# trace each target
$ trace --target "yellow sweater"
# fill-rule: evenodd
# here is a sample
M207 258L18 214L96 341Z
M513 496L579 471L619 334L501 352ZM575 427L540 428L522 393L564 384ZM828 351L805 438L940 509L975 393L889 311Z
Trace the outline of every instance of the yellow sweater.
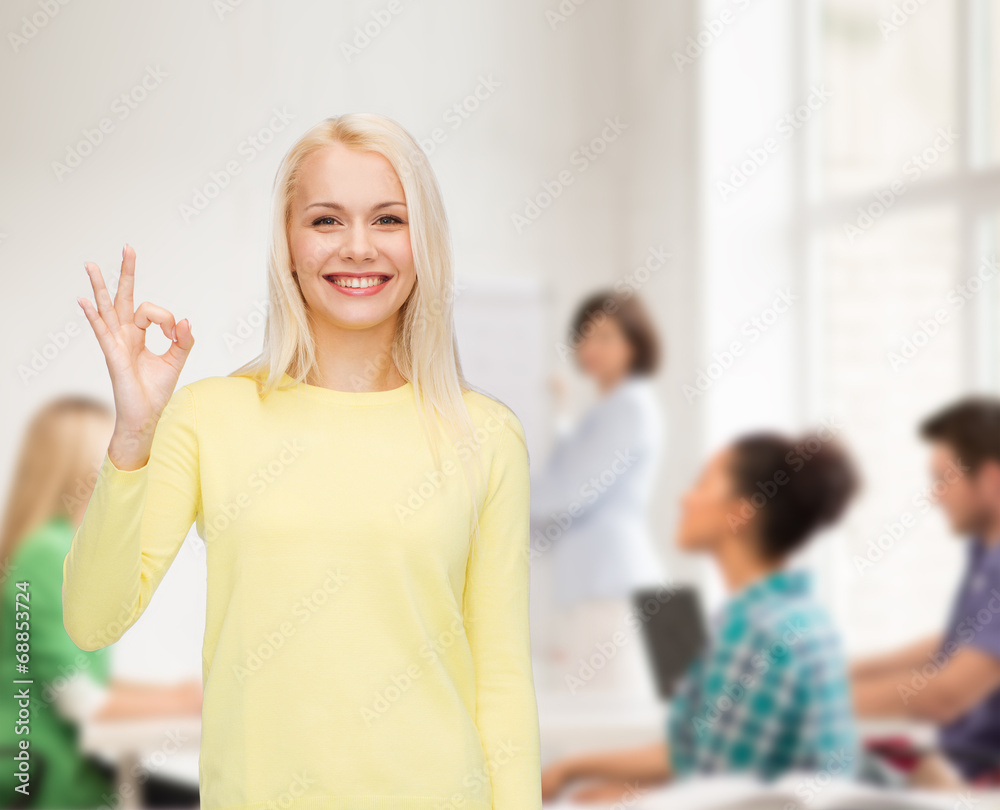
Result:
M65 629L80 649L93 650L112 644L141 616L194 522L207 554L207 612L202 665L204 693L200 763L201 804L204 810L261 810L290 806L303 810L533 810L541 808L539 733L529 646L529 469L522 425L510 408L476 391L463 394L483 447L485 474L479 486L481 544L470 554L472 509L460 459L467 447L443 447L442 465L436 470L418 421L413 384L383 392L345 392L304 384L259 399L252 378L211 377L177 388L157 424L149 461L141 470L120 471L106 455L84 518L64 562L63 604Z

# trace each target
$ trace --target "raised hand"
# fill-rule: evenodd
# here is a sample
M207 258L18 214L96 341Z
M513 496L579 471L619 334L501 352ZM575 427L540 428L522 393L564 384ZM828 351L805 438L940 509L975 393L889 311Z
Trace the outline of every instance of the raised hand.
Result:
M189 320L175 323L174 316L162 307L144 301L136 310L133 303L135 251L127 244L123 250L121 272L114 301L107 290L100 270L96 264L87 262L85 266L94 291L96 305L81 296L78 301L93 329L104 355L111 378L116 412L115 428L109 449L110 460L121 470L140 469L148 459L156 423L175 389L181 370L194 343ZM155 322L173 343L163 355L157 355L145 347L145 329Z

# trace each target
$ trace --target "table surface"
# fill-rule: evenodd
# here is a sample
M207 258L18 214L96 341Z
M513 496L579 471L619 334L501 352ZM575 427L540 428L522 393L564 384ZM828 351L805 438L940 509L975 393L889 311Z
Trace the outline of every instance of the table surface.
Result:
M184 717L161 717L125 720L108 720L85 723L81 728L79 742L81 750L115 766L125 756L137 758L148 772L176 779L185 783L197 785L199 777L198 755L201 735L201 718L196 716Z
M542 765L573 752L606 750L644 744L661 739L668 710L665 702L651 704L613 695L589 694L577 696L540 694L537 698L543 748ZM80 735L80 749L114 765L125 756L138 758L148 770L192 784L198 784L198 755L201 733L201 717L191 716L90 722L83 725ZM860 725L863 736L905 735L919 742L931 742L934 734L934 726L893 719L863 721ZM975 794L975 810L1000 810L1000 790ZM603 805L589 804L579 806L599 810ZM632 807L642 810L641 802Z

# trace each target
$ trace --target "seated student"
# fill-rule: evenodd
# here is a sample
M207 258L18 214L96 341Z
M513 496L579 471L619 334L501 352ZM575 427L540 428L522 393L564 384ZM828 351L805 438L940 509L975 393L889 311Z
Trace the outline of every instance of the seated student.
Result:
M12 473L0 533L0 670L13 678L28 677L31 686L13 684L0 701L0 792L7 808L111 808L131 796L115 796L115 768L98 755L82 750L80 741L84 726L95 721L199 717L203 701L200 677L175 686L121 680L113 676L112 649L81 650L69 636L64 626L62 594L64 560L90 501L99 468L114 427L115 413L106 403L71 394L55 398L36 412L26 429ZM147 769L135 773L141 807L199 807L199 787ZM15 675L23 653L28 655L29 676Z
M969 536L967 566L943 633L927 638L904 649L857 664L851 670L856 712L864 716L903 716L938 724L940 748L964 781L1000 771L1000 399L973 396L948 407L924 421L920 434L931 443L932 495L944 510L955 533Z
M841 449L816 435L794 440L768 432L743 437L714 456L685 498L677 542L687 551L707 553L719 568L731 595L714 621L706 647L684 675L672 703L666 741L630 750L567 758L542 770L543 799L555 798L568 783L580 777L602 780L570 796L577 801L616 801L639 784L649 786L695 774L748 772L769 780L792 770L824 770L849 776L854 770L857 739L852 717L846 664L837 634L825 610L811 597L807 573L785 569L786 562L818 529L837 521L858 486L854 467Z

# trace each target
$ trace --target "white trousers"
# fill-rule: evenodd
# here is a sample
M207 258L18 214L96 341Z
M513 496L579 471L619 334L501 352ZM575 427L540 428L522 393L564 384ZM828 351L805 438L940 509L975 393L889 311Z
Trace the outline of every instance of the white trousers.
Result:
M575 695L592 694L612 695L641 700L656 700L656 690L654 677L639 621L626 621L627 614L636 612L628 598L600 598L585 601L563 608L553 607L549 612L544 640L537 654L544 670L540 679L546 691Z

